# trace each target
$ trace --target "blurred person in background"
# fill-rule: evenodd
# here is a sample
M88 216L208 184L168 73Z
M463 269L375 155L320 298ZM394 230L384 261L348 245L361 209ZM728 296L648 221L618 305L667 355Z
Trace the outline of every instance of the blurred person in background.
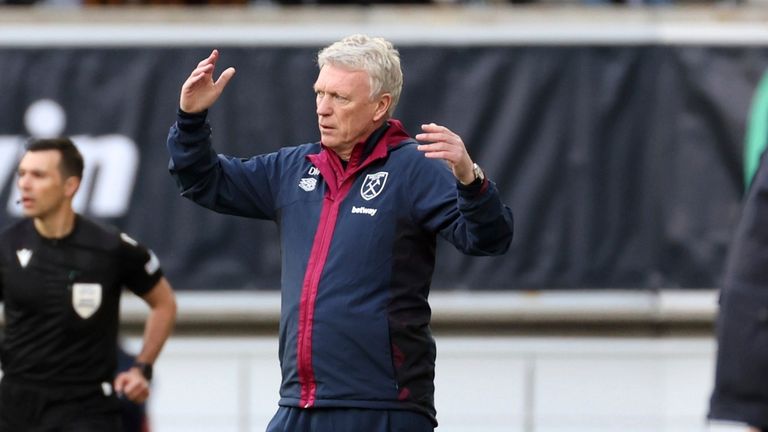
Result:
M740 220L730 247L719 299L719 310L716 324L717 350L714 387L711 397L708 417L713 420L740 422L750 426L749 432L768 431L768 163L764 155L747 195Z
M435 342L431 333L428 297L435 260L436 239L439 234L465 253L473 255L496 255L506 253L513 235L512 212L501 202L497 188L470 157L460 136L445 127L433 123L422 125L422 133L412 138L400 122L391 117L400 96L403 80L398 51L385 39L354 34L321 50L317 56L319 71L314 87L320 140L245 159L215 154L206 115L236 71L229 67L214 82L214 70L220 55L216 49L194 69L182 87L177 122L171 127L167 143L171 158L170 168L183 196L217 212L273 221L279 226L282 258L282 300L279 345L282 380L278 410L267 428L267 432L343 432L432 431L437 424L434 402Z
M744 176L746 195L740 220L729 248L719 300L719 310L716 324L717 350L714 387L710 400L708 419L746 424L742 430L753 432L768 431L768 162L764 153L768 139L768 72L761 79L753 97L744 150Z
M310 5L314 4L325 5L348 6L365 6L388 5L393 5L432 4L434 0L276 0L276 3L283 5Z
M0 233L0 300L4 302L5 328L0 354L3 376L0 382L0 432L53 431L101 432L122 430L118 396L141 403L148 398L152 367L173 327L176 311L174 294L153 253L117 229L99 224L74 212L72 201L80 185L84 163L81 155L71 140L60 138L30 141L18 166L18 185L25 217ZM119 306L123 286L144 299L151 308L145 326L143 346L135 361L127 371L115 375L117 365Z

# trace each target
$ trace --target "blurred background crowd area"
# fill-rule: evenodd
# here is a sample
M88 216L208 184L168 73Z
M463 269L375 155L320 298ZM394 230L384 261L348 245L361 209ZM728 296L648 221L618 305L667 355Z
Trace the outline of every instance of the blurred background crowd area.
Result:
M134 6L147 5L216 6L221 5L272 5L276 6L319 5L352 6L401 5L464 5L469 6L480 5L525 4L584 5L588 6L611 5L645 6L728 4L735 4L758 3L765 0L0 0L0 5L6 5L29 6L33 5L44 6L68 6L72 7L87 6L120 5Z

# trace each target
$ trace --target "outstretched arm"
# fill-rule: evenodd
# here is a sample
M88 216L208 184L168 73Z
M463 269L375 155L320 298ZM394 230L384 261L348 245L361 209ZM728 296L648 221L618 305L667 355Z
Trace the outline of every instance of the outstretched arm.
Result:
M176 316L176 303L173 291L167 279L163 277L157 283L143 298L147 302L151 309L145 325L142 351L136 356L136 362L153 364L157 358L174 325ZM128 399L138 403L145 401L149 395L149 384L147 380L137 368L133 367L126 371L121 373L115 378L114 387L116 392L124 394Z
M190 75L182 86L180 98L180 107L182 111L189 113L198 113L206 110L215 103L223 91L229 81L235 75L235 69L231 67L226 69L215 82L213 78L216 64L219 57L219 51L214 49L208 57L200 62Z

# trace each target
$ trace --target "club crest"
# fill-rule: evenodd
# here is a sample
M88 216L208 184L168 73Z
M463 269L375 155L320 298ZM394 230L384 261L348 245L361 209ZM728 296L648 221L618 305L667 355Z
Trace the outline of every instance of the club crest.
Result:
M388 172L379 172L366 175L361 187L361 194L362 198L368 201L374 198L380 194L385 186L388 175Z
M86 319L92 316L97 311L101 304L102 296L102 288L101 284L95 283L74 283L72 286L72 302L74 310L81 318Z

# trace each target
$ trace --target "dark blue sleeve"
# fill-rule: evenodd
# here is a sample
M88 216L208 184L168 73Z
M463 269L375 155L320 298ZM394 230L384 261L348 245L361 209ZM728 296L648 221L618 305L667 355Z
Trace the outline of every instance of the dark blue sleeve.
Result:
M425 229L436 232L465 254L481 256L503 254L509 249L513 235L513 216L511 210L502 203L496 185L487 179L479 185L464 186L457 182L447 165L441 161L424 158L415 170L411 182L415 186L414 203L414 216Z
M167 147L170 154L169 170L176 181L182 196L216 212L263 219L275 219L275 185L279 184L276 153L267 154L245 159L215 154L211 144L211 129L206 119L207 112L196 114L190 114L179 111L176 122L170 129L167 141Z
M514 231L512 211L505 205L501 201L498 190L492 181L485 179L481 184L475 187L464 186L454 180L454 186L457 191L457 200L460 217L448 229L441 231L441 235L466 253L477 255L502 255L508 250L512 240Z

